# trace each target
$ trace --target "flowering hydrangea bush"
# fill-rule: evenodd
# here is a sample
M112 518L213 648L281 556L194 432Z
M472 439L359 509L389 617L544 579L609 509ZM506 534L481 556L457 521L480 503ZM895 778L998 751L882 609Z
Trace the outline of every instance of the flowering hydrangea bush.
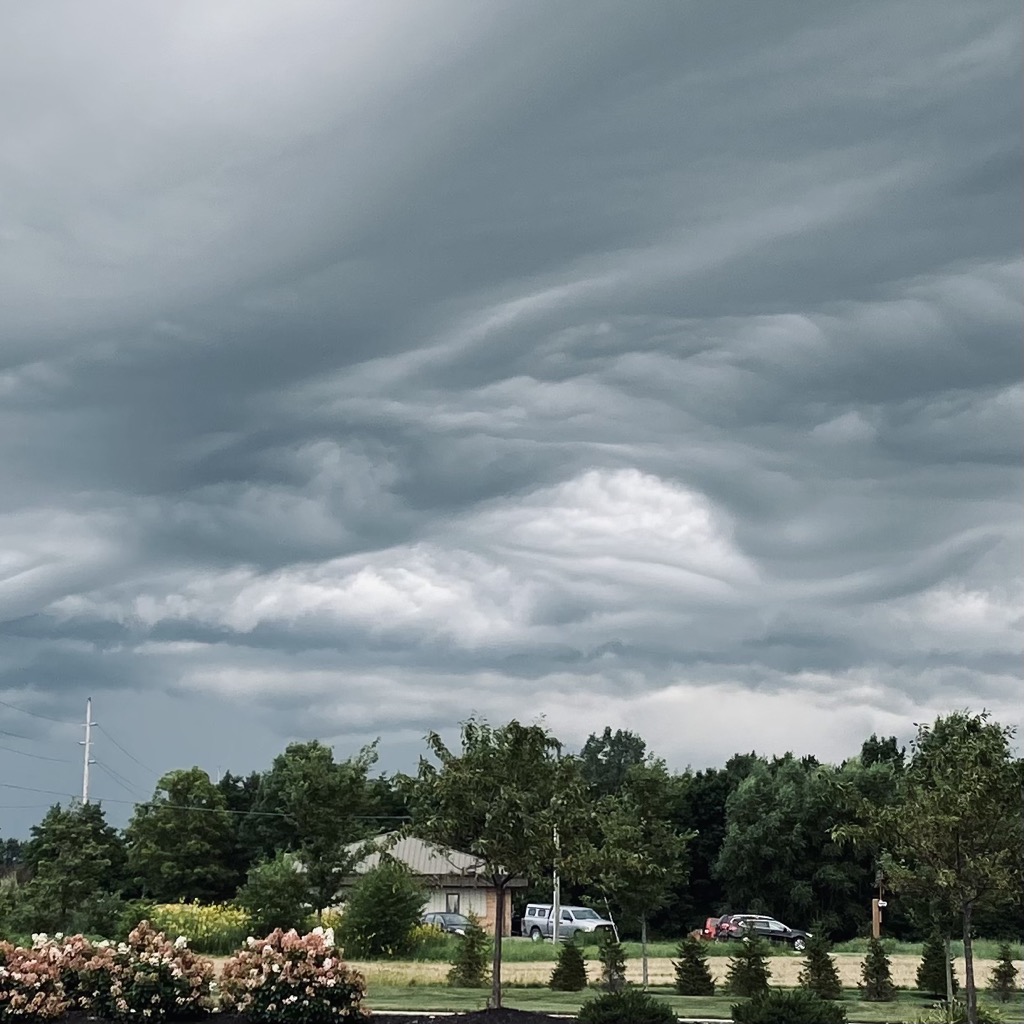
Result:
M53 970L66 1007L76 1008L95 1016L122 1022L192 1020L204 1016L212 1007L211 985L214 975L213 962L196 955L181 937L173 943L142 921L124 944L92 943L82 936L34 936L32 953Z
M332 1024L339 1021L368 1020L370 1014L359 1005L366 994L364 979L342 961L331 929L318 928L301 937L295 930L285 932L278 929L262 940L247 938L245 948L223 966L221 983L227 1008L247 1017L256 1024Z
M25 949L0 941L0 1022L14 1021L27 1023L51 1021L62 1017L70 1006L62 984L59 964L48 952L40 949Z

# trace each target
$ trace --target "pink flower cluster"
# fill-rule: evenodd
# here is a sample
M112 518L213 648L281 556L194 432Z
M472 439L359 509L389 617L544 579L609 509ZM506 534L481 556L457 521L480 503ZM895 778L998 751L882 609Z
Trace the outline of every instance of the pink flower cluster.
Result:
M130 935L126 944L93 943L82 936L34 936L32 950L6 946L0 949L0 961L9 961L0 971L0 1023L8 1019L39 1021L52 1020L72 1008L121 1022L196 1019L212 1008L211 986L215 972L212 961L195 955L181 938L172 943L143 921Z
M34 948L25 949L0 940L0 1021L42 1022L55 1020L63 1016L71 1004L62 986L59 966L48 952Z
M333 1024L338 1021L369 1020L369 1013L360 1004L365 995L364 978L342 961L331 930L318 929L306 935L278 929L264 939L248 938L244 949L225 964L221 976L225 1006L247 1017L256 1024Z

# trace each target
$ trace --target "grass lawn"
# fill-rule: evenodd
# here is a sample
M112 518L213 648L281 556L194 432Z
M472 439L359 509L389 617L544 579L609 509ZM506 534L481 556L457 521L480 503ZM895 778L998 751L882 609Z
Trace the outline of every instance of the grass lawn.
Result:
M480 989L455 989L442 986L371 986L367 998L368 1008L381 1011L390 1010L429 1011L482 1009L486 1004L488 991ZM868 1024L914 1024L922 1011L930 1005L929 1000L908 992L900 992L897 1001L890 1003L867 1003L858 999L856 990L846 990L843 1001L850 1021ZM582 1002L599 994L594 990L578 993L553 992L545 988L524 988L510 987L505 989L503 1004L510 1008L569 1014L577 1012ZM676 995L666 988L651 988L652 993L668 1002L679 1016L728 1020L736 999L728 996L686 997ZM1009 1024L1024 1024L1024 1002L995 1005Z

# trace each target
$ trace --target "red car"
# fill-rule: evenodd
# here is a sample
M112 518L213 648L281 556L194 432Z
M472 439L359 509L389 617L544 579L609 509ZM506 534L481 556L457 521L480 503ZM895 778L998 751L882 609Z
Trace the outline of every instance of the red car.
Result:
M703 927L698 934L700 939L707 941L713 941L717 938L719 923L722 919L718 917L708 917Z

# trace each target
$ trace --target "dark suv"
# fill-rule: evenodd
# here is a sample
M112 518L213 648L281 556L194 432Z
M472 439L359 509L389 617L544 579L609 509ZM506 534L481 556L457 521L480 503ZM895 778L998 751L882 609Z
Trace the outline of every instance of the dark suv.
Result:
M801 930L793 929L771 917L759 915L731 915L725 928L725 934L718 937L734 941L750 936L764 939L771 943L786 945L797 951L803 951L806 947L806 941L813 934Z

